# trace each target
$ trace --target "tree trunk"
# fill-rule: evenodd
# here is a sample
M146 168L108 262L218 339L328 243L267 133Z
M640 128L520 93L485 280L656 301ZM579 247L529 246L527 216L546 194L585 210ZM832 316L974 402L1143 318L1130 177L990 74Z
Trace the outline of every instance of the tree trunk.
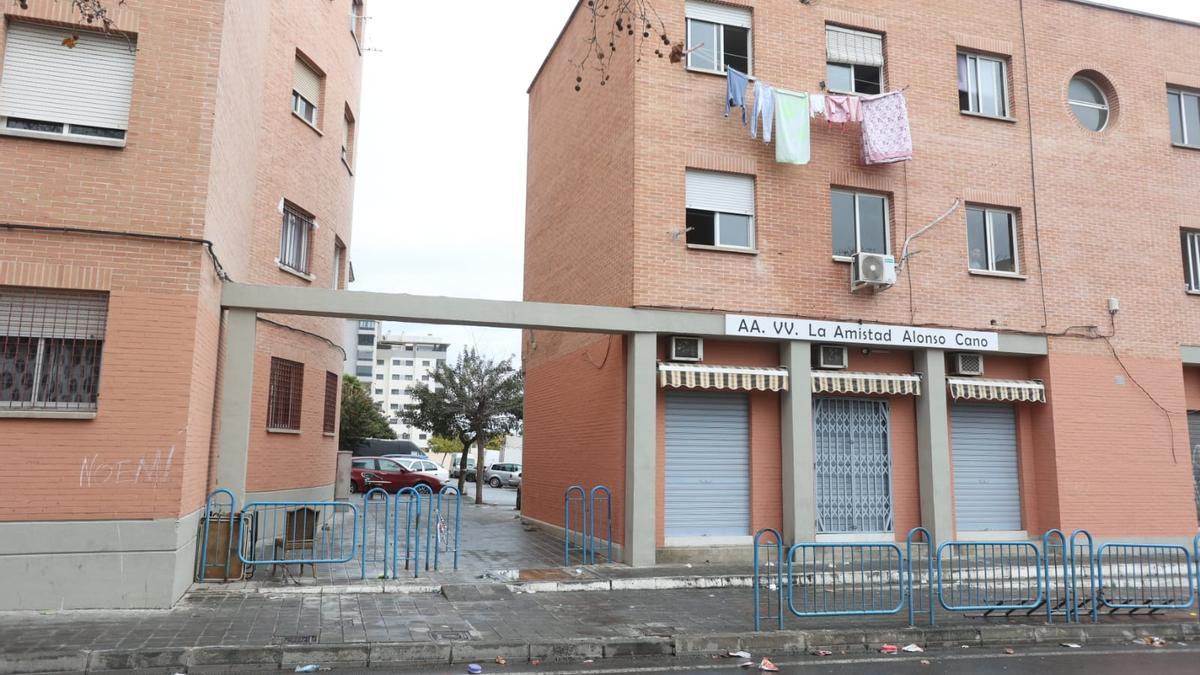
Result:
M466 473L468 463L470 448L473 439L469 437L459 436L459 440L463 447L460 457L459 475L457 487L460 495L464 494L465 489Z
M475 439L477 447L476 492L475 504L483 504L483 492L485 460L485 446L487 440L482 430L477 430Z

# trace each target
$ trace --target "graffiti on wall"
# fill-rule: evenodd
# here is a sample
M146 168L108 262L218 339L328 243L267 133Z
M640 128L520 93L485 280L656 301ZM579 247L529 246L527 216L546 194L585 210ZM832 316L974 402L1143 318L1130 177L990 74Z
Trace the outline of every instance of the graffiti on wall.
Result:
M79 481L80 488L141 484L160 485L169 479L175 447L165 451L161 450L135 458L115 460L101 457L98 453L82 458Z

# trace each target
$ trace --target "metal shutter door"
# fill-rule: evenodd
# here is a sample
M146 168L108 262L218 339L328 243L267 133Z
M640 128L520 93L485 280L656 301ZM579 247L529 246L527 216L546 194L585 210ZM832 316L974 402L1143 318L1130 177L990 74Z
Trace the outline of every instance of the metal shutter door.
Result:
M1192 453L1193 469L1197 514L1200 518L1200 412L1194 411L1188 412L1188 421Z
M747 215L754 215L754 177L744 175L688 169L686 173L686 208Z
M685 4L685 14L687 18L740 27L751 28L752 20L752 14L751 9L724 4L719 4L697 0L688 0Z
M893 518L890 477L890 412L887 400L814 398L814 473L817 515L817 532L823 533L891 532L893 528Z
M134 42L118 35L105 35L90 31L73 31L80 37L74 49L63 46L62 40L73 33L72 29L56 28L16 21L9 23L2 74L0 78L0 115L44 121L126 130L134 71Z
M956 519L957 529L961 531L975 531L992 530L1017 531L1022 529L1018 475L1015 412L1011 405L959 404L951 406L952 439Z
M748 399L744 394L668 392L666 396L665 457L665 536L671 537L720 536L747 536L750 532Z

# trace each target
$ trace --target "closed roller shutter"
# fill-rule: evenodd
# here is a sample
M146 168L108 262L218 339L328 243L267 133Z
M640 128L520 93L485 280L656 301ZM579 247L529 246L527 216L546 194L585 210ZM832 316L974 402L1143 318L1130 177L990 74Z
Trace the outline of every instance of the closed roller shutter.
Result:
M750 532L748 398L741 394L668 392L666 396L665 459L665 536L671 537L724 536L747 536Z
M321 77L306 63L297 57L295 61L294 74L294 90L314 106L319 106L321 95Z
M10 23L7 31L3 68L0 78L0 116L123 130L127 129L135 59L133 42L123 36L102 34L89 31L74 31L79 38L74 48L63 46L63 39L72 34L72 30L16 21Z
M1018 531L1022 529L1019 491L1015 412L1013 406L977 404L959 404L951 407L954 484L957 529L961 531L983 531L987 530Z
M754 215L754 176L689 169L686 172L686 208L747 215Z
M833 63L850 64L883 67L882 36L876 34L833 26L827 26L827 61Z
M1188 420L1192 452L1193 470L1197 511L1198 518L1200 518L1200 411L1190 411L1188 414Z
M752 13L750 9L724 4L711 3L700 0L688 0L685 5L685 13L687 18L700 20L727 25L750 28L752 21Z

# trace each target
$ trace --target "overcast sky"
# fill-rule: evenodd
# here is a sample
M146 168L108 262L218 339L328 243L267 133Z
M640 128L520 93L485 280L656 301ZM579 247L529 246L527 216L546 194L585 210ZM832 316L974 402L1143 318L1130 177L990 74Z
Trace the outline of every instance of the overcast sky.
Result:
M368 3L367 40L358 144L357 177L351 257L357 278L351 289L511 300L521 299L527 117L527 87L570 12L575 0L522 0L518 3L472 1L468 12L462 3L374 0ZM407 325L404 331L436 334L453 342L452 355L465 345L473 345L497 359L520 354L520 331L464 327ZM1200 0L1108 0L1104 3L1200 22ZM389 324L389 330L400 332L401 324Z

